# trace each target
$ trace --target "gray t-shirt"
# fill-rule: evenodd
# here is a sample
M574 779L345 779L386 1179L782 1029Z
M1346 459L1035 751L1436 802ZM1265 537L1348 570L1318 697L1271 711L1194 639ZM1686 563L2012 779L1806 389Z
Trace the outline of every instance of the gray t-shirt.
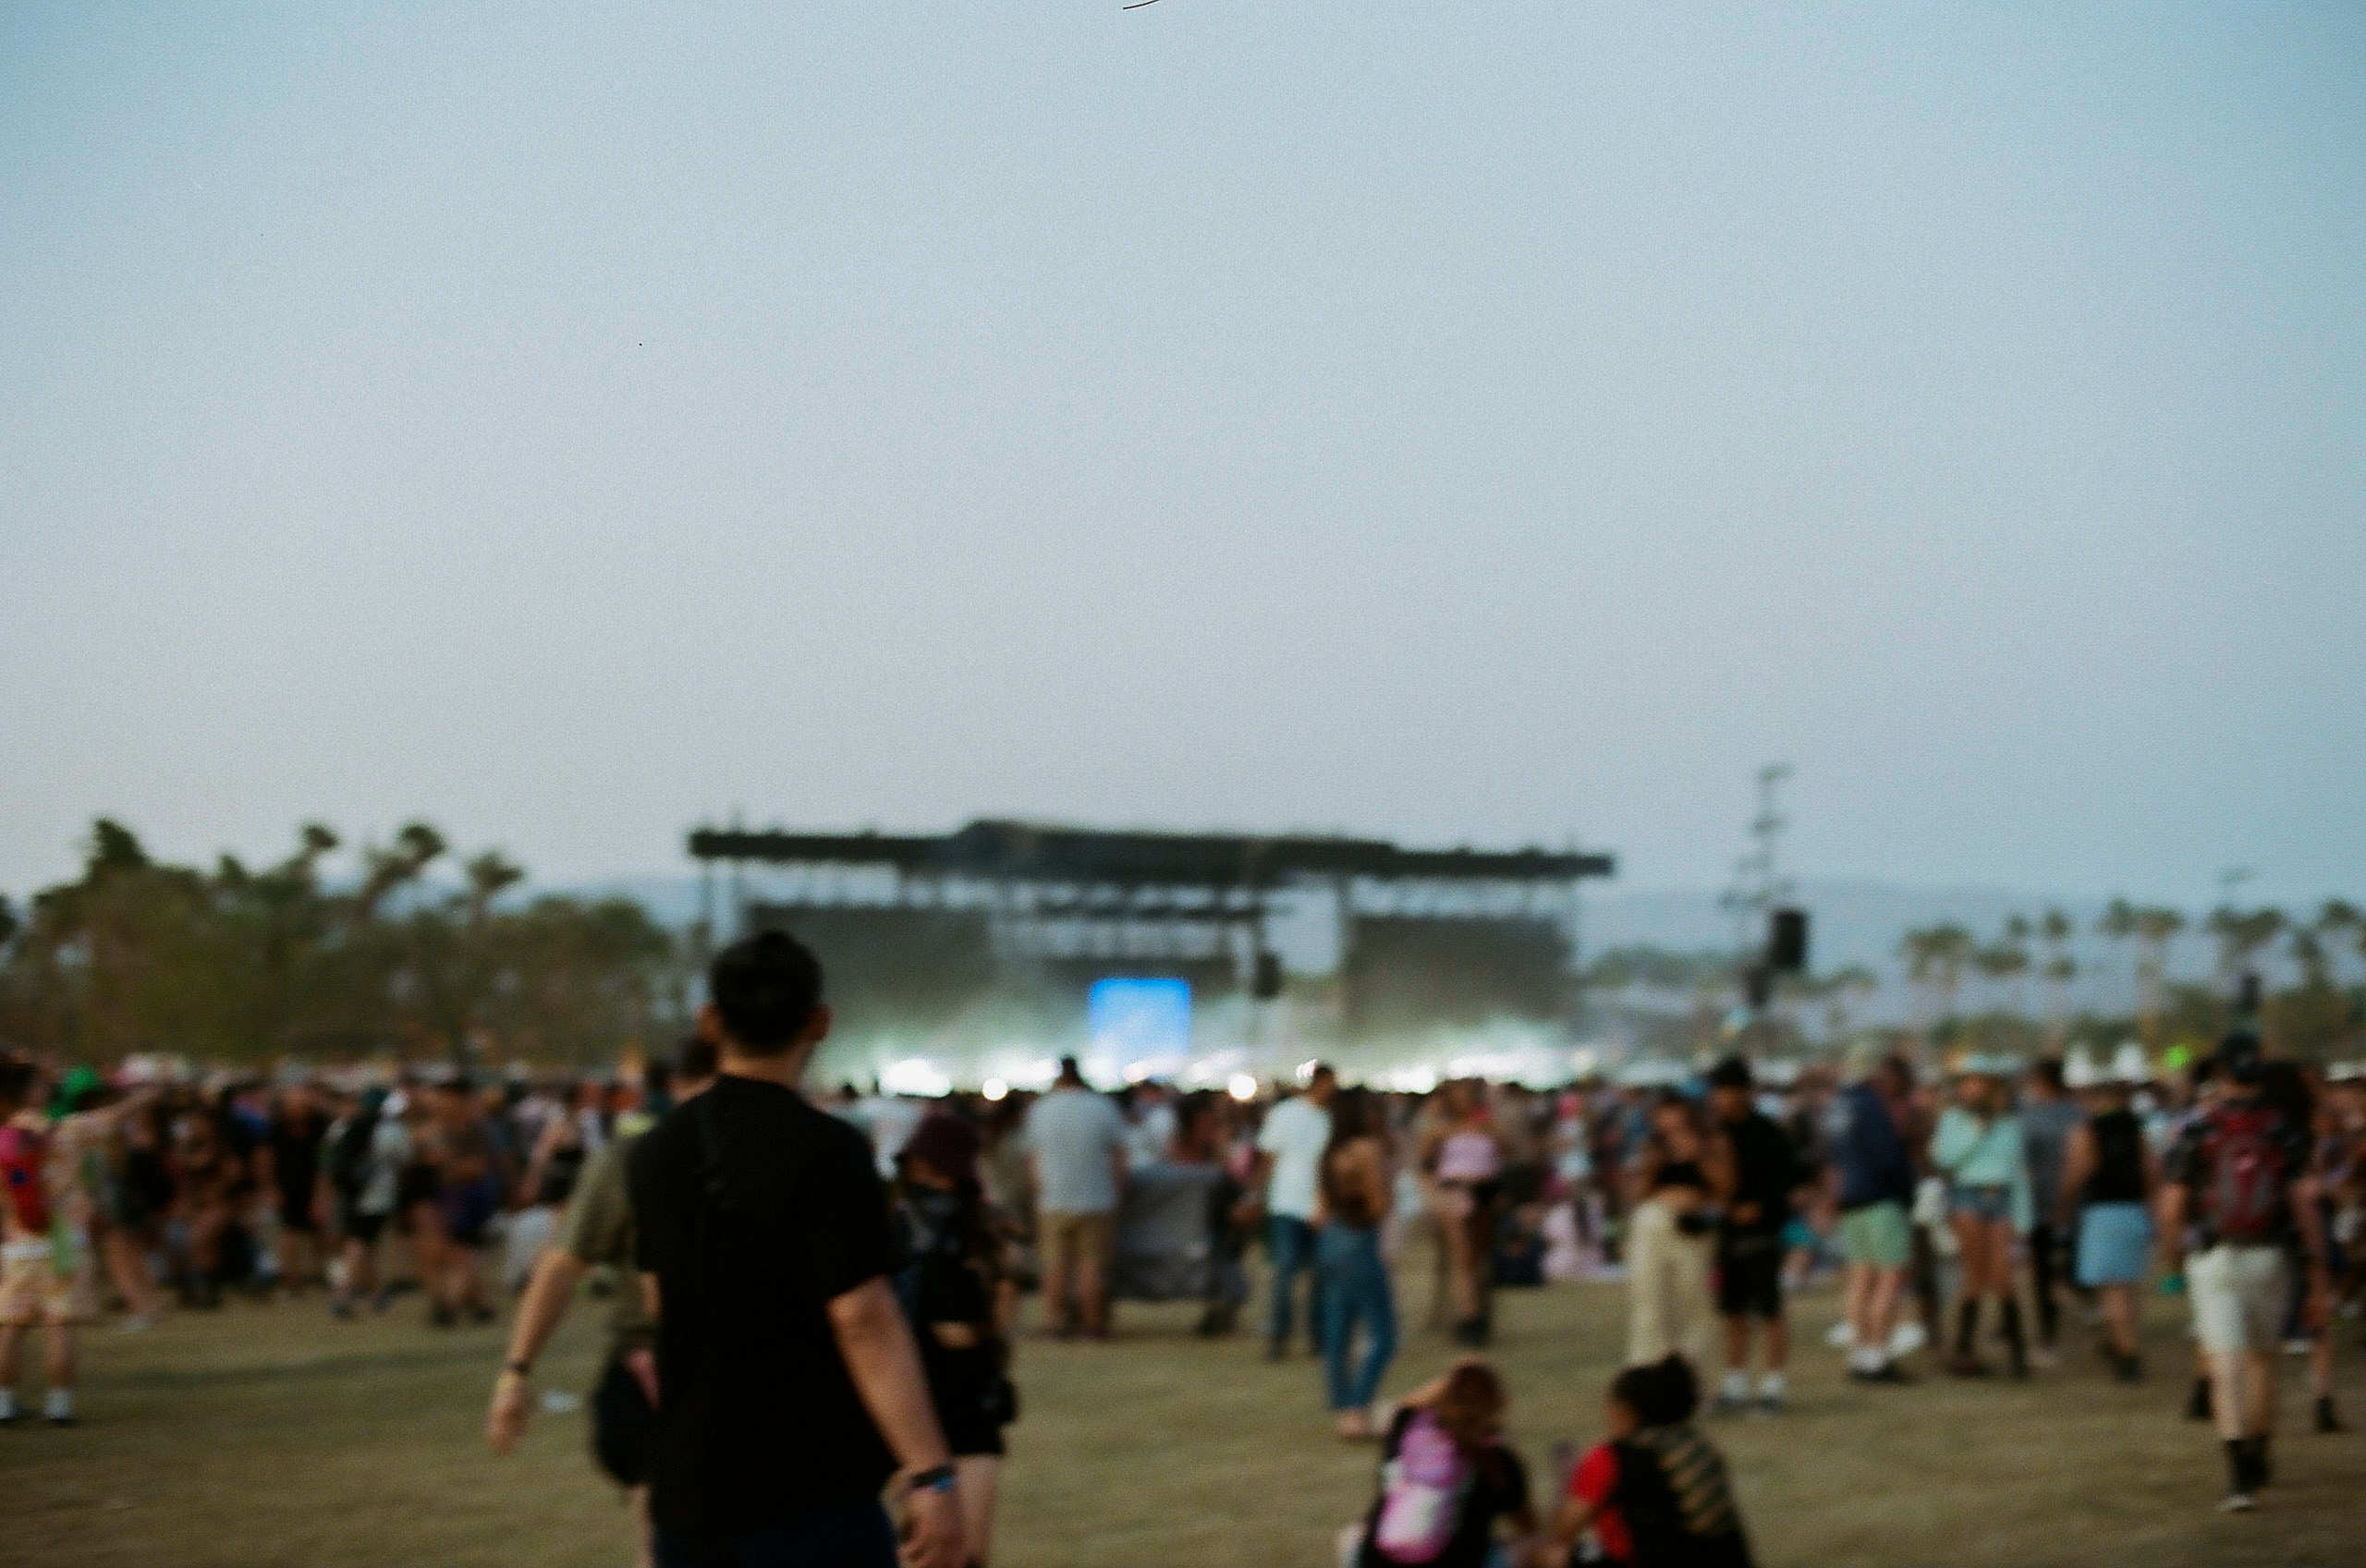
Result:
M1093 1214L1114 1212L1118 1202L1111 1155L1124 1147L1127 1128L1116 1105L1105 1097L1084 1088L1057 1088L1038 1100L1028 1113L1025 1135L1029 1150L1034 1156L1040 1182L1038 1207L1043 1212Z
M2083 1112L2067 1097L2046 1101L2031 1100L2018 1112L2036 1219L2059 1226L2062 1206L2061 1186L2069 1133L2084 1120Z

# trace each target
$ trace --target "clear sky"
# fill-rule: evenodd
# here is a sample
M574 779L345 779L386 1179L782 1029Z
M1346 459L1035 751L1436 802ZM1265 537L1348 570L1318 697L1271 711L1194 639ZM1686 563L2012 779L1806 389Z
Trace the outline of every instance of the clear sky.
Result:
M1588 841L1621 851L1628 886L1710 886L1728 874L1758 762L1797 762L1792 861L1807 873L2208 900L2222 866L2256 867L2264 897L2366 889L2366 8L2141 5L1808 7L1194 1L887 6L6 6L0 43L0 888L63 875L91 814L118 813L173 856L276 855L304 816L381 835L416 813L560 881L679 867L681 831L703 816L935 831L986 811L1137 825L1338 828L1429 842Z

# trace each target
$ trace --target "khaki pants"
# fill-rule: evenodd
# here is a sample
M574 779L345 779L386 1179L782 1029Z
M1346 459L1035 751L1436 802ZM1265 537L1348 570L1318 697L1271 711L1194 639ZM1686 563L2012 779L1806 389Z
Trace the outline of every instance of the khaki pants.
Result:
M1629 1309L1628 1365L1644 1365L1660 1360L1672 1352L1683 1354L1699 1369L1709 1367L1714 1349L1714 1317L1710 1296L1711 1235L1688 1236L1677 1231L1674 1208L1654 1198L1638 1207L1631 1215L1628 1251Z

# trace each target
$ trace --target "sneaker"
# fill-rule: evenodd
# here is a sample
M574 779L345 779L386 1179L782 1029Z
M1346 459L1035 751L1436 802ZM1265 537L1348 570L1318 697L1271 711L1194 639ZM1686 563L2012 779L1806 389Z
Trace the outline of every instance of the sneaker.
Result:
M2255 1510L2257 1506L2255 1498L2248 1491L2228 1491L2216 1505L2216 1511L2225 1513L2247 1513Z
M1779 1391L1765 1391L1757 1395L1756 1405L1761 1412L1770 1415L1783 1414L1787 1407L1787 1399L1785 1393Z
M1824 1342L1828 1348L1846 1350L1854 1344L1854 1327L1845 1319L1833 1325L1824 1337Z
M333 1318L346 1321L352 1321L356 1318L352 1302L342 1298L331 1300L330 1308Z
M1910 1385L1916 1380L1892 1362L1885 1362L1880 1367L1872 1369L1855 1368L1849 1374L1851 1380L1862 1383L1896 1386Z
M78 1419L73 1414L62 1414L44 1416L45 1425L53 1428L69 1428L78 1425Z
M1930 1342L1927 1331L1920 1321L1909 1320L1896 1326L1889 1338L1888 1352L1893 1360L1911 1355L1924 1347Z

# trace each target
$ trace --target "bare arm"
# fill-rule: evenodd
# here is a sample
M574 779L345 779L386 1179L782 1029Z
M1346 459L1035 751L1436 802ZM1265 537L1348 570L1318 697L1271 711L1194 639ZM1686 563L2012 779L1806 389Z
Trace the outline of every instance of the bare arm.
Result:
M951 1465L950 1452L934 1413L915 1345L900 1307L883 1275L829 1300L825 1308L842 1357L869 1414L902 1468L910 1473ZM963 1521L957 1495L952 1490L913 1490L908 1498L915 1524L903 1558L913 1568L957 1568L964 1561Z
M2158 1205L2159 1241L2164 1266L2169 1272L2182 1272L2184 1234L2189 1204L2189 1192L2181 1182L2166 1183L2161 1189Z
M2058 1200L2066 1212L2075 1211L2078 1202L2078 1196L2092 1174L2095 1162L2095 1150L2090 1128L2083 1124L2071 1129L2066 1151Z
M950 1455L928 1393L917 1350L902 1311L884 1275L828 1301L826 1309L838 1347L863 1403L900 1465L909 1469L926 1469L949 1462Z
M526 1376L511 1368L532 1364L567 1311L576 1287L589 1266L562 1248L551 1246L542 1251L518 1310L503 1370L497 1377L487 1421L486 1439L496 1453L506 1454L522 1434L531 1413Z

